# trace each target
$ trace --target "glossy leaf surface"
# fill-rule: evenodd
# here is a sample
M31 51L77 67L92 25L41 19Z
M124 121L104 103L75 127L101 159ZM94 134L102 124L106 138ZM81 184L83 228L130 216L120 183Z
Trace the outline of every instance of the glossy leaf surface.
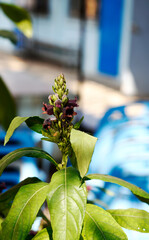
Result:
M42 150L37 148L32 148L32 147L30 148L22 148L15 150L12 152L4 156L0 161L0 175L1 175L5 168L11 163L19 159L24 156L31 157L47 159L48 160L52 163L57 167L58 165L52 157L51 155L50 155L46 152Z
M84 222L82 234L85 240L126 240L128 239L126 235L123 231L122 229L112 216L107 212L101 208L100 208L97 206L91 204L87 204L86 212Z
M108 211L118 223L121 226L127 229L133 230L145 233L149 233L149 213L143 210L136 209L132 208L128 209L125 209L109 210Z
M70 167L59 171L54 174L51 181L50 185L50 189L48 195L47 200L51 218L51 223L53 231L53 240L61 239L62 240L79 240L83 221L85 213L86 202L87 196L86 189L86 185L84 184L81 185L81 178L79 173L75 168Z
M0 37L1 37L5 38L9 40L14 44L18 43L17 42L17 38L15 34L14 33L14 32L6 30L0 30Z
M35 235L36 236L31 239L33 240L52 240L52 229L50 228L45 228L43 229Z
M0 124L4 127L2 128L7 129L12 119L15 117L16 113L16 107L15 102L13 97L9 91L2 78L0 76L0 99L1 97L0 104Z
M4 142L4 144L5 146L13 134L16 129L25 121L30 117L22 117L18 116L14 118L11 122L7 131Z
M88 171L89 165L91 161L92 156L97 139L97 138L94 137L90 135L85 133L78 130L72 129L70 139L71 145L74 153L76 157L76 162L71 163L79 170L81 177L85 177L84 176Z
M8 18L17 25L17 26L27 37L31 37L32 35L32 25L30 16L28 12L24 9L20 7L13 4L6 3L2 2L4 3L0 3L0 7Z
M2 240L24 240L28 234L34 221L39 210L45 200L49 186L49 184L42 182L38 182L40 183L31 184L21 187L16 196L14 200L11 208L6 218L2 224Z
M42 134L42 130L44 119L41 118L37 116L33 116L35 117L30 117L25 121L28 127L34 131L38 133Z
M37 178L33 177L34 178L28 178L24 180L10 189L5 192L1 194L0 195L0 214L3 214L6 218L6 214L7 215L10 208L12 204L12 202L19 189L24 185L27 185L28 184L40 182L41 181Z
M119 178L108 175L100 174L91 174L87 175L84 179L85 180L89 180L93 179L102 180L102 181L114 183L122 186L127 188L132 191L133 194L135 195L141 200L147 203L149 203L149 193L148 193L142 189L134 185Z
M11 123L8 129L6 134L5 139L4 145L6 145L6 144L9 140L13 134L17 127L18 128L24 121L30 129L38 133L42 134L42 126L44 121L45 120L37 116L29 117L22 117L18 116L14 118Z

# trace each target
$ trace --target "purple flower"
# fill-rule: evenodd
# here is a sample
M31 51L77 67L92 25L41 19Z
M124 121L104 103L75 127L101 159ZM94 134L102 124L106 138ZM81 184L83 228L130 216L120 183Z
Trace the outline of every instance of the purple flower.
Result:
M49 118L45 120L44 119L43 128L47 130L51 128L52 124L52 122L56 121L56 118L55 117L51 118L53 117Z
M61 108L61 103L62 103L60 99L59 99L55 101L55 106L59 108Z
M53 113L53 106L52 105L48 105L44 103L43 104L43 108L42 106L43 114L45 114L52 115Z
M66 105L63 109L63 113L61 117L62 119L71 120L75 114L76 116L77 114L78 113L74 112L74 107L78 107L77 100L77 98L73 99L75 100L68 100L67 104Z
M43 128L47 130L51 127L52 122L50 118L49 118L45 120L43 124Z
M67 106L74 107L78 107L79 105L77 103L77 99L76 96L74 100L68 100Z
M78 113L74 112L74 108L72 106L68 107L70 106L67 106L63 108L63 112L62 119L65 119L70 120L74 117L73 116L77 114Z

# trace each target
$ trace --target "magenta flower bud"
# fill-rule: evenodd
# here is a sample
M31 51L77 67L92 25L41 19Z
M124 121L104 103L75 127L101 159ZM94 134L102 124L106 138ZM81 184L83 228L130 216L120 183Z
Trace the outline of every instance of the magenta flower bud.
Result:
M51 128L52 122L50 118L49 118L45 120L43 124L43 128L47 130Z
M61 108L61 103L62 103L60 99L59 99L55 101L55 105L57 108Z
M48 98L50 100L52 100L52 95L49 95Z

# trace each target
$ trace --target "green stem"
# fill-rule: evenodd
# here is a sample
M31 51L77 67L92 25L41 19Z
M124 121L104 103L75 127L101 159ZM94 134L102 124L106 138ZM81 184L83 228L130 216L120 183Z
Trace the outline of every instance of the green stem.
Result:
M68 159L68 155L65 155L63 152L62 157L62 168L65 168L67 164Z

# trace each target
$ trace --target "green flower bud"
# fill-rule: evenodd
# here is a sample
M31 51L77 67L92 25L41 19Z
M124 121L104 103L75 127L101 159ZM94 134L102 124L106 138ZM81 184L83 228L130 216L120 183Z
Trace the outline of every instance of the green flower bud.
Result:
M58 99L56 95L52 95L52 97L51 97L53 102L54 102Z
M68 97L65 95L63 95L62 100L63 105L65 105L68 101Z
M59 98L62 99L63 94L62 89L58 89L57 93L58 93Z
M61 121L58 121L58 125L60 129L61 127Z
M59 88L57 82L55 80L55 90L57 91Z
M53 101L50 99L49 101L50 105L53 105Z
M52 88L55 93L55 89L53 85Z

